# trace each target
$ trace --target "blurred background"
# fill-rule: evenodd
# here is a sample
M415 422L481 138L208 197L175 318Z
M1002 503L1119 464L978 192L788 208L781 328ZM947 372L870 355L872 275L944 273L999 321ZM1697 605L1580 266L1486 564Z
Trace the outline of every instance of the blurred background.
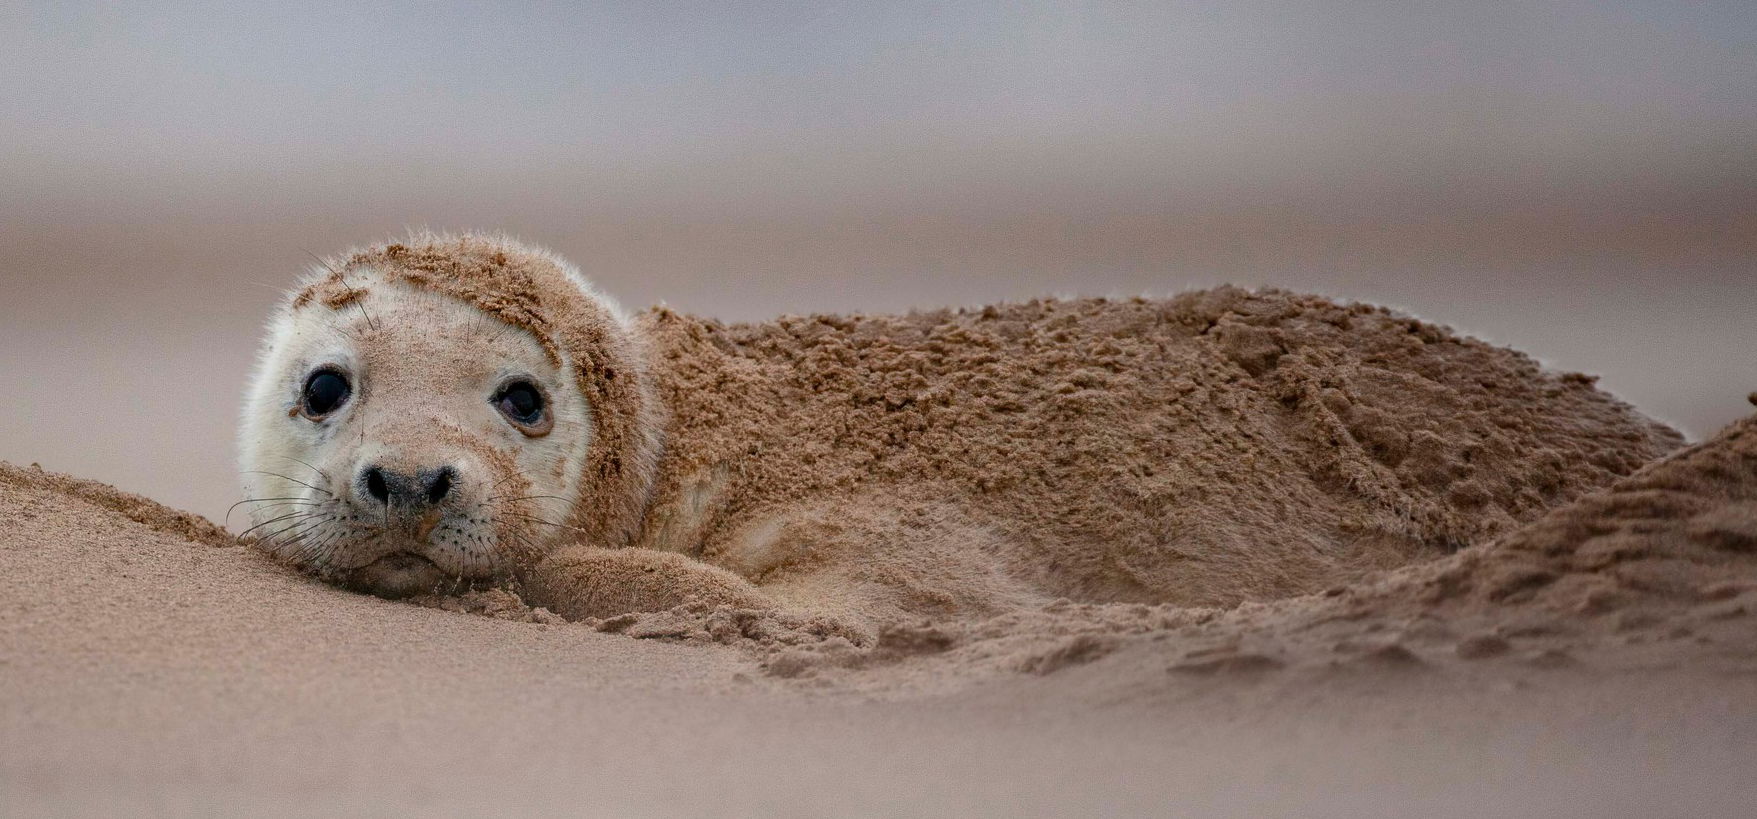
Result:
M1757 4L1656 2L952 3L257 4L5 3L0 23L0 458L96 478L217 519L235 497L233 422L264 317L311 258L419 227L501 229L557 249L631 307L656 303L739 321L807 311L888 311L1049 295L1160 295L1223 282L1279 286L1386 304L1535 355L1553 367L1602 374L1602 386L1698 438L1748 412L1757 366Z

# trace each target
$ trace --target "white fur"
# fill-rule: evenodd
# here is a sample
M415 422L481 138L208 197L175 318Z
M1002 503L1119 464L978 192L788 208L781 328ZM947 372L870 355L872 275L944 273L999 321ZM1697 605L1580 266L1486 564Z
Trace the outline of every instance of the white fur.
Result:
M321 575L336 576L401 551L424 556L448 576L479 579L504 571L514 542L538 546L566 535L562 524L580 495L579 481L591 436L591 411L570 374L573 366L563 349L558 367L533 335L456 300L365 269L350 270L345 284L365 292L358 300L333 308L316 301L297 307L294 295L330 272L317 268L284 300L269 323L244 402L238 442L243 485L255 531L268 551ZM421 540L418 522L394 519L390 508L355 490L360 468L381 462L407 469L452 465L460 475L429 536ZM498 413L489 400L496 387L512 376L529 376L544 387L556 423L549 435L528 438ZM345 371L353 384L351 397L329 418L314 421L297 412L308 373L325 364ZM626 324L628 316L554 255L518 246L520 252L539 252L566 270L570 280ZM517 466L510 472L486 453L499 453Z

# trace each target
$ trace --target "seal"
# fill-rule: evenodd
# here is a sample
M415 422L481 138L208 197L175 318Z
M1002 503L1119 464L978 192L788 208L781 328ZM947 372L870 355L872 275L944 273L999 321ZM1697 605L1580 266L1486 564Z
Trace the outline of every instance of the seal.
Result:
M1051 300L885 316L807 316L731 325L659 307L631 315L555 254L499 236L422 234L330 258L306 276L275 312L244 403L239 445L252 537L268 553L334 582L389 598L503 581L567 617L601 617L695 600L742 607L805 606L862 622L1000 611L1060 599L1218 606L1308 592L1487 538L1625 474L1682 443L1678 434L1596 389L1590 377L1546 372L1529 358L1387 310L1278 291L1223 288L1166 298Z

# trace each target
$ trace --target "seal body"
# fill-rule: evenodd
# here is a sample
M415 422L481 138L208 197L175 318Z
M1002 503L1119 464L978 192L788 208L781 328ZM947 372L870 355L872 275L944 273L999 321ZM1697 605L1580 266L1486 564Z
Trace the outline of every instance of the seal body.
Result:
M734 326L658 308L629 317L556 257L500 238L423 236L334 259L290 298L277 318L246 408L243 453L253 500L268 549L313 571L388 595L454 580L517 576L533 599L570 616L601 616L697 599L810 607L864 620L990 612L1065 596L1080 601L1224 605L1309 591L1485 538L1628 472L1681 443L1676 433L1596 390L1588 378L1548 373L1526 357L1379 308L1275 291L1213 290L1164 299L1058 300L892 316L807 316ZM510 379L528 380L546 395L554 427L536 438L494 413L495 391ZM351 374L355 402L320 418L299 411L299 386L326 365ZM444 471L454 477L437 503L400 503ZM401 496L369 481L372 469L412 478Z

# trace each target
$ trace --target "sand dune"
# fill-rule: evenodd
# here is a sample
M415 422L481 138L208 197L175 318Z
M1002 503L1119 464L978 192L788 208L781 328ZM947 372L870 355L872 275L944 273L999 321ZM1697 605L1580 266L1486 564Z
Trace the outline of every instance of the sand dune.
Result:
M589 624L558 623L493 594L410 606L347 593L294 575L235 545L204 521L104 487L27 468L0 467L0 551L7 567L0 603L0 813L64 812L485 813L542 808L604 814L1129 813L1424 815L1734 815L1757 795L1747 771L1757 720L1757 418L1496 540L1447 558L1303 598L1217 610L1058 604L971 624L898 626L870 650L826 640L717 640L707 628L679 627L714 615L685 610Z

